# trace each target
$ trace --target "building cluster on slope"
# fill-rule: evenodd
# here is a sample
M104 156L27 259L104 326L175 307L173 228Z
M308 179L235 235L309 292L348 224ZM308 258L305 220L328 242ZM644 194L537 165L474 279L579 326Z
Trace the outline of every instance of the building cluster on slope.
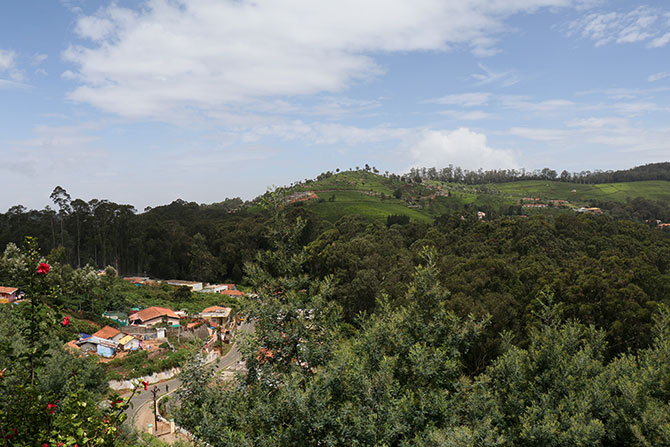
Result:
M571 206L567 200L555 199L544 200L536 197L522 197L519 203L523 208L530 209L541 209L550 207L557 208L570 208ZM580 213L595 214L599 215L603 213L600 208L592 207L581 207L579 208L573 208L574 211Z
M220 306L210 306L195 314L190 314L181 310L173 310L165 307L154 306L142 309L135 306L130 313L117 310L104 312L101 316L114 321L120 328L106 326L92 334L80 334L78 339L66 343L67 348L86 355L94 354L102 358L112 358L123 352L150 349L169 335L177 333L186 335L190 332L200 331L200 337L209 337L205 346L212 346L215 341L229 342L230 328L236 323L231 318L232 308ZM176 287L187 286L199 293L216 293L228 296L241 296L245 293L238 290L234 284L206 284L190 281L169 280L165 283ZM161 282L144 277L125 277L124 279L136 285L155 285Z

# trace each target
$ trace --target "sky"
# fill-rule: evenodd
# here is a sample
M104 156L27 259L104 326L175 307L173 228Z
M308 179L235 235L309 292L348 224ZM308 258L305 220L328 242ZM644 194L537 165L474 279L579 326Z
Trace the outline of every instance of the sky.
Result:
M134 205L138 211L178 199L210 204L232 196L251 200L271 187L368 164L384 172L406 173L411 167L515 168L569 170L622 169L670 159L670 5L667 1L573 0L135 0L24 0L0 2L0 213L17 204L38 209L50 204L49 194L59 184L74 198L105 199Z

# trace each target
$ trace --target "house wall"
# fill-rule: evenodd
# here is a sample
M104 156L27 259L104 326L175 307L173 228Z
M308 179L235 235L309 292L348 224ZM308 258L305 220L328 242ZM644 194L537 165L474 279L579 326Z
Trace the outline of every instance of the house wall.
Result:
M115 349L113 348L102 345L97 345L97 351L98 355L100 355L104 357L113 357L115 353Z
M81 353L82 352L89 352L96 351L97 347L97 345L93 343L85 343L80 346Z
M7 303L11 303L16 300L17 292L9 293L4 293L0 292L0 302Z
M154 326L163 322L164 321L162 316L150 320L144 321L143 324L149 326ZM168 325L176 325L180 324L180 320L170 317L168 317L167 321Z
M134 339L126 344L125 346L124 344L124 350L136 350L140 349L141 345L141 344L140 340Z

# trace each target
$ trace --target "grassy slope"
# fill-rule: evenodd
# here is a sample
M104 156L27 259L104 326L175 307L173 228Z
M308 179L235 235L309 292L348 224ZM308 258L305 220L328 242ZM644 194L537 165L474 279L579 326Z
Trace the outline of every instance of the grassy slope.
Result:
M482 206L488 205L494 207L516 205L521 197L538 197L544 199L562 199L579 206L586 204L592 200L621 202L637 197L643 197L653 200L670 201L670 181L649 181L590 185L545 181L524 181L485 185L440 184L451 193L451 197L438 197L430 205L422 207L408 207L404 198L409 195L424 196L430 193L425 187L429 185L438 186L439 182L427 181L423 185L399 183L394 183L382 176L363 171L345 171L325 179L290 188L293 191L315 191L323 201L309 201L304 204L325 219L334 222L343 216L352 214L364 216L377 221L384 221L389 214L403 214L409 216L413 221L430 222L433 218L454 207L473 203ZM403 190L403 199L394 199L393 192L400 186ZM385 200L381 200L381 194L385 195ZM334 195L336 200L328 201Z
M367 217L373 220L386 220L387 216L394 214L403 214L409 216L411 220L429 222L433 219L426 214L416 209L408 208L402 200L392 199L387 199L383 201L378 197L373 197L360 193L352 191L336 191L338 192L317 193L320 197L325 199L325 202L315 203L309 203L310 209L325 219L333 222L345 215L359 215ZM334 194L335 196L335 202L329 202L328 199Z
M561 199L573 202L586 202L590 200L611 201L623 202L630 198L643 197L652 200L670 200L670 182L664 181L648 181L621 183L586 185L570 183L539 181L522 181L495 185L490 186L501 192L517 198L529 196L547 199Z
M312 201L305 203L310 209L325 219L334 222L346 215L360 215L376 221L385 221L388 215L395 214L405 214L415 221L431 222L432 218L426 211L408 208L404 200L395 199L392 195L395 187L390 180L382 176L363 171L345 171L328 178L300 186L292 189L298 191L315 191L320 198L325 201L320 202ZM328 201L333 195L336 197L334 202ZM381 198L382 193L387 197L383 201Z

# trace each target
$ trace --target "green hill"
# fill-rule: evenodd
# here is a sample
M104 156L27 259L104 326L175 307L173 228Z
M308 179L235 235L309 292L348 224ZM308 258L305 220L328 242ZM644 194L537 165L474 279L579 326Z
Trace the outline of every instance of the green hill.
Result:
M670 181L658 181L647 181L599 184L579 184L554 181L523 181L492 185L491 187L502 193L508 194L513 197L525 197L530 196L548 199L559 199L578 202L586 202L596 200L601 201L624 202L628 199L643 197L650 200L670 201Z
M597 184L581 184L565 182L539 180L480 185L468 185L435 181L411 182L394 175L388 177L361 170L321 174L317 179L304 182L287 189L289 202L298 202L328 221L334 222L343 216L353 214L363 216L376 221L383 221L392 214L409 216L412 221L429 222L441 214L456 210L496 210L502 212L511 206L518 205L523 197L538 198L542 201L563 200L568 202L568 208L590 205L594 202L622 202L639 197L656 201L670 202L670 182L661 180Z

